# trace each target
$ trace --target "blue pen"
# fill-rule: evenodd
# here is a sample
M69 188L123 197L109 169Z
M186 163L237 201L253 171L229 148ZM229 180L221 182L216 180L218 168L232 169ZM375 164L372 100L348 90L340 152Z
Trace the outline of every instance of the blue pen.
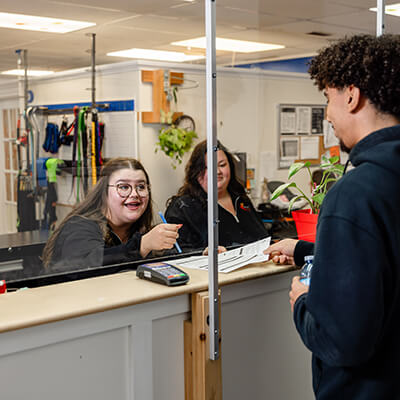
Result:
M166 224L167 222L162 212L160 210L159 213L158 213L162 221L162 222ZM179 245L177 241L175 243L176 250L177 248L178 253L182 253L182 250Z

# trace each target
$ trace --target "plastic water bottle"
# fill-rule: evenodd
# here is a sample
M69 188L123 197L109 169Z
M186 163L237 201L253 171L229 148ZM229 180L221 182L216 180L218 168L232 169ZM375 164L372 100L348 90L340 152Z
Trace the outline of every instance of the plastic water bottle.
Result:
M305 264L303 266L300 272L300 282L301 282L306 285L310 286L311 275L313 264L313 255L309 255L304 257Z

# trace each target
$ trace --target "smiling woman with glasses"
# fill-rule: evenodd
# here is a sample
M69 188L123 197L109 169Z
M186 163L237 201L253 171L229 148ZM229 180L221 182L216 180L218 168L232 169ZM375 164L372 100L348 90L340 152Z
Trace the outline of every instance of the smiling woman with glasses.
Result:
M143 197L147 197L149 194L149 185L145 183L140 183L136 185L133 186L128 183L119 183L115 185L107 185L110 187L115 187L120 197L125 198L129 197L134 189L138 196Z
M171 249L175 244L180 226L176 224L162 224L152 227L153 210L149 179L147 172L139 161L129 158L113 158L103 166L100 179L87 196L63 221L47 242L43 254L43 261L45 266L54 270L62 270L103 265L133 260L146 257L154 250L160 250Z

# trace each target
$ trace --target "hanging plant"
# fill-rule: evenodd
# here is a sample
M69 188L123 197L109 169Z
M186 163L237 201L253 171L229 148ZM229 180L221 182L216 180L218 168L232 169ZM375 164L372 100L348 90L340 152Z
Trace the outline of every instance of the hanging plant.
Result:
M156 144L155 153L159 150L163 151L166 155L172 159L172 167L176 170L176 163L181 164L183 155L192 148L194 139L198 137L194 130L186 130L175 125L172 121L172 112L165 113L162 109L161 111L161 122L166 125L159 130L158 142Z

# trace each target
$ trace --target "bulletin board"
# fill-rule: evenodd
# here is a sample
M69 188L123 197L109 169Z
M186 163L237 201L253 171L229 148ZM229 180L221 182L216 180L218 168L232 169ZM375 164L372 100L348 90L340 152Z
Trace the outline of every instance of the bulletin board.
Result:
M313 105L307 104L278 104L278 167L280 169L288 169L293 162L300 161L304 162L308 161L314 165L319 165L322 155L328 150L324 144L324 121L326 109L326 105L317 104Z

